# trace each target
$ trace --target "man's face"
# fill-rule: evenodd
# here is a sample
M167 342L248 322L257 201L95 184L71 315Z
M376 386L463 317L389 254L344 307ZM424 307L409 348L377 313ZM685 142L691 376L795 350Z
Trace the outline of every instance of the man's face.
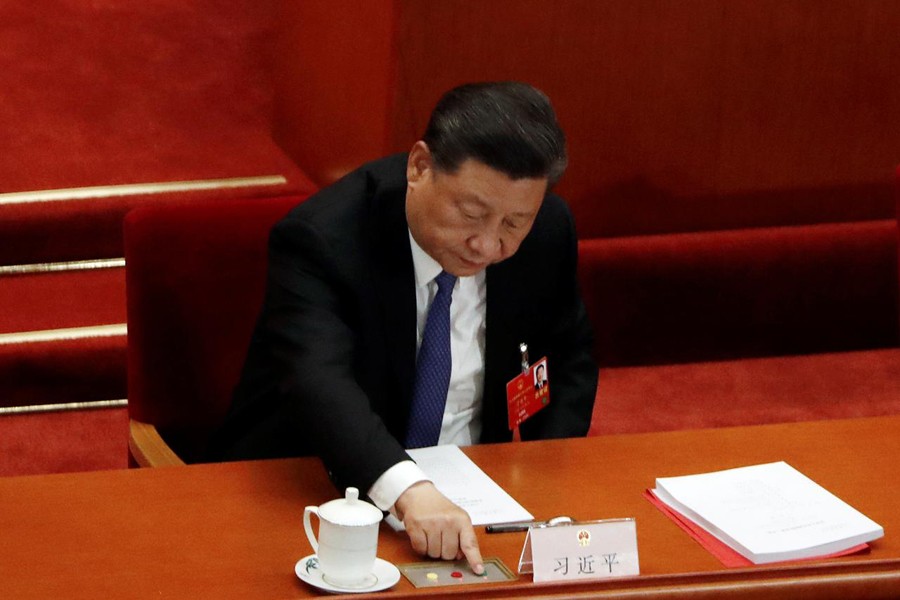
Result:
M444 270L459 277L470 276L513 255L531 228L547 189L547 178L524 178L515 180L503 173L472 159L467 160L453 173L435 170L428 147L421 141L415 144L409 156L407 174L406 214L411 233L421 248L439 263Z

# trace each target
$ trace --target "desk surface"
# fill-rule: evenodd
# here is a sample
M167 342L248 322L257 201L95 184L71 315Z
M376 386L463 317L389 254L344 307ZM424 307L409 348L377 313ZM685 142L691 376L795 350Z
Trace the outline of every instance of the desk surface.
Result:
M565 513L579 519L635 517L637 521L641 577L589 583L535 586L527 575L510 584L489 584L478 590L480 598L537 594L547 597L603 597L629 590L637 597L696 597L726 593L746 598L819 597L893 597L900 588L900 519L896 507L900 489L900 416L864 419L599 437L584 439L477 446L464 449L470 457L539 519ZM302 508L338 496L316 459L282 460L0 479L0 596L7 598L294 598L319 595L293 575L294 562L311 552L301 527ZM887 534L867 554L825 561L764 568L727 569L640 496L660 476L673 476L774 461L783 459L883 526ZM525 534L486 534L478 528L483 556L498 556L515 571ZM396 564L422 560L410 550L406 538L383 525L378 555ZM376 596L393 598L426 593L432 597L459 594L453 587L419 592L403 578L395 588Z

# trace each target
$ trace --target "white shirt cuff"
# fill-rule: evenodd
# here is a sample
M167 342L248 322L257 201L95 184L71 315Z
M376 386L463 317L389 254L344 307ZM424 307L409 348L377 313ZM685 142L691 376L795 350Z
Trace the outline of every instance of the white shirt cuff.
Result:
M397 500L410 486L421 481L432 481L413 460L406 460L393 465L379 477L368 491L368 496L381 511L388 511L393 507Z

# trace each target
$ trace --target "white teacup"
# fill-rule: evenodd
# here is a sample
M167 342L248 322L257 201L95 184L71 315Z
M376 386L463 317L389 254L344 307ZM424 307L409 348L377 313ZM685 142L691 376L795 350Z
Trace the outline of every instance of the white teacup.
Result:
M348 588L365 587L374 583L373 571L377 554L379 525L384 514L373 505L360 499L358 489L351 487L346 489L345 498L330 501L319 506L307 506L304 511L303 521L306 534L313 549L316 553L324 581L335 586ZM313 532L310 517L313 513L319 518L319 534L317 539Z

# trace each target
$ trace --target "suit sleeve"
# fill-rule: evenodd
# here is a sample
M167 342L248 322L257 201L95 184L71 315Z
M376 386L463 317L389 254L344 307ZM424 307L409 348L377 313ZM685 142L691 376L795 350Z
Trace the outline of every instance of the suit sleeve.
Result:
M359 360L354 319L361 301L353 291L363 273L353 272L355 263L347 260L307 223L294 218L283 222L274 228L270 237L269 270L265 306L259 325L269 346L280 413L289 420L290 429L307 438L307 444L321 459L339 489L352 485L366 491L387 468L409 457L388 429L355 377L354 364Z

